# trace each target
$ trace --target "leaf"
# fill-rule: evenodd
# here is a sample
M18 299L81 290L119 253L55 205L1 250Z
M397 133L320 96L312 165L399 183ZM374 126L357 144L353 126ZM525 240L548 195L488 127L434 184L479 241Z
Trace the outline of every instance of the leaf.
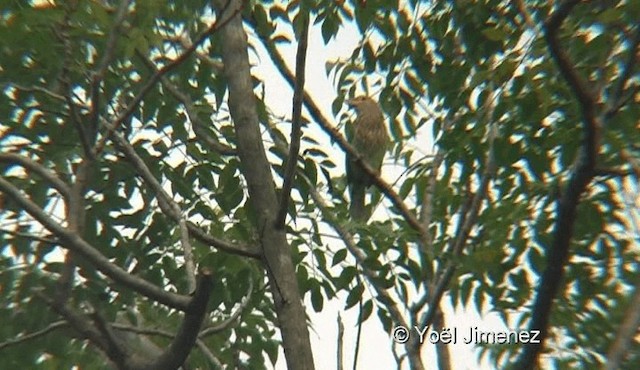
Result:
M361 284L357 284L354 288L350 290L347 296L344 309L346 310L354 306L362 299L362 295L364 291L364 286Z
M344 261L347 255L347 250L345 249L339 249L334 255L332 261L332 267L335 266Z

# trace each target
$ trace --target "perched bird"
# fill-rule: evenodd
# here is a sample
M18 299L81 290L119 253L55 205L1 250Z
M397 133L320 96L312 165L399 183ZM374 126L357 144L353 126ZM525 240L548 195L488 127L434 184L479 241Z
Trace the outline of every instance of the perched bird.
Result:
M359 96L346 102L356 110L357 114L351 134L347 133L347 138L350 143L357 151L365 162L373 169L379 172L386 152L389 139L385 126L383 114L377 102L366 96ZM351 201L349 210L352 219L358 221L365 221L370 217L370 213L365 206L365 190L373 183L372 179L352 157L348 155L346 162L347 182L349 186Z

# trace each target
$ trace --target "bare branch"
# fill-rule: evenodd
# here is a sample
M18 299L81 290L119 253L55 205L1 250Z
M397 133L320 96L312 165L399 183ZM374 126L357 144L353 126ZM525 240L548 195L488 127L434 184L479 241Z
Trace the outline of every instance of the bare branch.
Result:
M341 317L338 311L337 320L338 331L337 338L337 365L336 370L344 370L343 363L343 349L344 343L343 339L344 333L344 325Z
M31 333L23 334L18 337L9 339L4 342L0 343L0 351L6 348L24 343L31 340L36 339L40 337L50 333L61 328L65 328L69 326L68 322L65 320L61 320L50 324L46 327L40 330Z
M23 195L22 192L0 175L0 190L10 197L23 209L53 234L59 238L61 246L83 257L100 271L118 283L142 294L158 302L177 309L186 310L190 300L188 296L184 296L165 291L143 279L132 275L112 262L79 236L56 222L37 205Z
M284 229L290 195L295 177L299 155L302 119L302 107L304 90L306 59L309 25L309 13L301 9L300 21L301 23L300 27L301 31L297 49L296 62L296 73L294 87L292 116L291 142L285 167L283 189L282 187L280 206L276 220L276 227Z

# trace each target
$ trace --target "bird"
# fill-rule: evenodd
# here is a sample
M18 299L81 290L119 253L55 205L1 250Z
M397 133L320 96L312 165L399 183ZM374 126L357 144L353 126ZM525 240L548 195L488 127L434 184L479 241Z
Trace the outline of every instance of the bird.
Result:
M348 106L354 108L357 114L351 132L347 132L347 140L370 167L380 173L383 160L387 150L389 139L385 126L383 113L377 102L369 96L358 96L347 101ZM365 190L374 183L372 178L351 155L347 154L346 163L347 183L349 187L350 197L349 211L351 219L355 221L364 222L370 217L370 213L365 206Z

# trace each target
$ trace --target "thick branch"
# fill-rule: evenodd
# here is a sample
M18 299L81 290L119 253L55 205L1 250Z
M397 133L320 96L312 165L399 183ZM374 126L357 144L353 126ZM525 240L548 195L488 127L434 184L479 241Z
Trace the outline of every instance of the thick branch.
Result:
M545 31L545 37L550 51L563 76L575 95L581 110L584 129L584 137L580 155L577 161L572 175L563 193L558 205L558 212L553 232L554 239L547 255L547 266L540 280L533 308L530 330L539 330L541 339L538 343L533 343L525 346L514 368L529 370L535 367L540 352L548 335L548 323L554 299L560 287L564 273L564 268L569 258L569 249L573 235L577 213L576 210L582 195L593 178L599 144L599 139L601 124L596 116L597 101L588 85L579 75L559 41L558 34L560 27L579 0L570 0L562 3L546 24Z
M288 368L292 370L313 370L314 365L304 309L292 257L292 249L287 241L285 231L275 227L275 219L278 208L278 201L270 164L267 159L260 129L249 61L247 36L243 28L242 20L238 13L243 4L240 0L217 0L213 2L217 9L218 17L231 13L232 17L226 26L221 29L222 53L225 76L228 82L230 115L233 119L242 174L247 183L249 195L249 203L256 215L257 222L261 232L260 239L264 257L263 261L268 274Z
M212 288L212 273L208 270L203 270L200 274L196 291L185 312L185 316L180 327L172 342L165 351L152 362L137 369L141 370L172 370L176 369L184 363L191 350L195 344L204 318L207 312L207 305Z
M98 329L94 326L89 318L82 314L76 312L71 308L57 300L51 300L42 293L37 293L41 298L46 301L49 306L61 316L63 317L70 326L84 338L88 339L91 343L101 350L112 361L116 364L118 368L122 369L126 368L126 354L120 343L113 342L106 340Z

